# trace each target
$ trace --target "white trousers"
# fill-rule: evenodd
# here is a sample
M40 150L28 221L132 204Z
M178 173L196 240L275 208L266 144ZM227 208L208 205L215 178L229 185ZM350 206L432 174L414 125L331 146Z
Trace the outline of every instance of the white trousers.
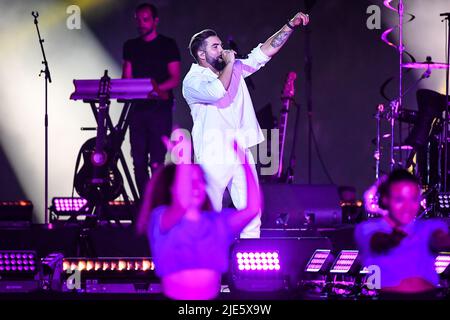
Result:
M247 190L245 173L242 164L236 163L225 164L221 163L219 164L206 161L203 162L199 161L205 173L207 182L207 192L215 210L220 212L222 209L222 205L223 195L226 188L229 190L232 201L237 210L245 208L247 204ZM243 230L240 235L241 238L260 238L261 212L259 213ZM246 150L248 160L255 178L258 183L258 179L253 157L249 149Z

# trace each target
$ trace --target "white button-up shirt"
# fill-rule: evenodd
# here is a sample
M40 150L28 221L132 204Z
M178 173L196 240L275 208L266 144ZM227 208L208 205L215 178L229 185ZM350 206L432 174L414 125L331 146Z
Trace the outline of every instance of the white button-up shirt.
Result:
M193 120L192 136L194 149L197 159L201 161L201 156L206 152L211 153L211 149L218 148L227 148L227 145L232 146L231 139L237 139L241 146L248 148L264 141L264 136L257 120L249 92L244 79L260 69L271 59L261 51L261 44L252 50L247 59L235 61L229 89L225 90L224 86L213 71L194 63L183 81L182 93L190 107Z

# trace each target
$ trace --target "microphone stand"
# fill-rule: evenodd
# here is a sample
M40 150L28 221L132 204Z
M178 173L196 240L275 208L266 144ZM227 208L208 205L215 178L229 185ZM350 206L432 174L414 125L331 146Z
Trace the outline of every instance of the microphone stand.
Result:
M44 39L42 39L40 33L38 23L38 19L39 15L37 11L33 11L31 14L34 18L34 24L35 24L39 42L43 58L42 64L44 65L44 69L40 71L39 76L43 73L45 82L45 113L44 117L45 137L45 174L44 172L45 180L44 204L45 224L48 225L49 223L48 198L48 83L52 83L50 72L43 45Z
M293 100L293 104L297 107L296 114L296 116L294 128L294 135L292 144L290 152L289 163L289 165L287 169L287 183L293 184L294 180L296 161L296 147L298 134L300 117L300 105Z
M403 106L403 95L404 97L403 90L403 56L405 49L403 37L403 31L404 9L404 5L403 0L400 0L398 5L399 23L399 49L398 47L399 53L399 95L397 108L397 112L401 113ZM399 139L398 140L401 145L402 137L402 123L403 122L399 121L398 126ZM401 149L399 155L399 163L401 164L403 159ZM394 138L394 133L392 130L392 144L391 148L393 149L393 143L395 143ZM394 168L395 162L391 162L391 172ZM396 123L394 118L392 126ZM392 160L394 160L394 157L392 157Z
M313 104L312 93L312 63L311 40L311 28L308 24L305 28L305 49L304 47L305 55L304 61L305 85L305 90L306 104L308 123L308 185L312 184L312 129Z
M444 174L443 180L443 184L441 187L441 191L446 192L448 191L447 186L448 188L448 133L449 127L448 129L449 123L449 93L450 71L449 67L450 63L450 12L440 14L440 16L446 17L441 21L446 21L447 27L447 34L448 38L446 39L447 43L446 62L447 66L446 71L446 101L444 117L444 130L443 134L444 142L444 153L443 176Z

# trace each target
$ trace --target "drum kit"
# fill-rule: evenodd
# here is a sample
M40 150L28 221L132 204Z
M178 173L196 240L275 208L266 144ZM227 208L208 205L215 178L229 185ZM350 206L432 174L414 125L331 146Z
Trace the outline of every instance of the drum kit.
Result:
M382 180L381 159L389 155L389 171L398 168L410 169L420 178L424 192L423 197L425 201L422 206L421 216L438 215L444 214L436 204L439 197L443 194L450 194L449 158L450 154L449 97L450 69L450 12L440 14L446 24L446 62L435 62L428 56L424 62L416 62L413 56L405 50L403 39L403 28L405 11L403 0L399 0L397 9L389 4L394 0L385 0L384 5L399 14L399 24L385 31L381 37L384 42L397 50L399 57L399 89L398 96L392 100L384 94L384 87L396 77L392 77L383 84L381 93L389 101L389 105L379 104L375 116L377 127L377 135L373 142L377 146L374 153L376 182ZM430 78L433 71L446 71L446 93L442 94L431 90L423 89L416 90L422 80ZM414 70L423 70L423 75L404 91L403 84L404 72ZM403 105L403 99L412 90L417 91L418 111L405 109ZM398 30L399 45L395 45L388 40L388 36L393 30ZM383 118L389 123L390 132L381 132ZM404 123L409 125L409 134L406 140L402 138ZM377 215L378 213L367 206L372 201L366 201L366 211ZM404 62L405 53L411 58L413 62ZM390 146L386 149L380 145L385 141ZM411 22L416 17L408 13ZM376 200L376 195L372 198Z
M449 117L450 47L450 12L441 13L442 21L446 23L446 62L435 62L428 56L424 62L416 62L412 55L405 50L403 38L403 29L405 13L411 17L406 23L413 21L416 16L405 12L404 1L399 0L397 9L390 4L394 0L387 0L383 3L387 8L398 13L399 21L398 25L386 30L381 37L384 42L397 50L399 57L399 89L398 96L387 105L378 104L376 116L377 126L376 149L374 155L376 162L376 179L380 179L381 171L381 159L385 154L381 144L383 140L389 140L389 163L390 171L400 167L408 169L416 162L413 168L420 177L428 189L432 189L436 192L450 192L448 180L449 176L448 164L449 148ZM416 89L421 81L430 77L433 71L441 71L446 71L446 91L445 96L430 90L421 89L417 90L418 112L403 108L403 98L411 91ZM425 71L411 86L404 90L403 81L405 70L421 70ZM407 140L402 139L403 130L402 125L406 123L413 127ZM388 40L388 35L395 30L398 30L399 45L396 45ZM381 132L381 119L389 120L390 132L385 134ZM417 161L426 148L426 161ZM413 62L404 62L405 53L411 58ZM430 179L430 175L434 175L435 179ZM405 151L410 154L405 157ZM393 77L384 84L383 88ZM430 148L433 141L434 147ZM433 163L429 162L433 157ZM428 175L428 179L423 178Z
M382 140L389 140L391 147L390 161L391 169L402 167L408 169L412 168L414 173L419 176L424 190L424 198L430 199L440 192L450 191L445 189L446 182L444 178L447 159L446 155L450 150L447 150L447 145L450 140L446 131L450 129L445 117L448 101L446 96L430 90L421 89L417 91L419 110L413 110L400 107L399 100L392 100L389 106L379 104L375 116L377 123L377 137L372 141L376 146L374 157L376 161L376 180L382 179L381 162L384 152L382 145ZM410 62L402 64L402 69L424 70L423 74L413 85L403 92L403 96L417 87L420 81L430 77L433 70L450 70L450 64L432 61L431 57L427 57L426 61L420 62ZM409 125L410 133L407 138L394 144L394 122ZM391 124L391 133L381 132L381 122L383 118ZM379 216L379 212L366 206L366 210L370 215ZM428 205L421 214L427 214L434 210ZM406 155L406 157L395 157L394 153Z
M381 171L380 166L380 159L382 154L381 139L391 138L391 134L381 134L381 124L380 120L384 118L390 121L394 119L400 123L407 124L414 127L420 120L420 111L403 108L399 108L398 99L391 102L390 109L383 105L378 105L377 113L375 117L377 120L377 137L373 142L378 146L374 157L377 161L376 170L376 178L378 179ZM433 62L431 57L427 57L426 61L422 62L412 62L401 64L404 69L424 70L424 74L410 87L402 93L405 95L412 89L417 87L418 83L422 80L430 77L432 70L444 70L449 69L449 64L438 62ZM397 152L402 151L414 151L414 146L407 143L398 143L392 146L393 151ZM410 161L397 161L391 156L391 163L393 168L401 166L402 167L409 167ZM444 111L445 105L440 106ZM443 131L444 127L441 125ZM437 91L435 94L438 95Z

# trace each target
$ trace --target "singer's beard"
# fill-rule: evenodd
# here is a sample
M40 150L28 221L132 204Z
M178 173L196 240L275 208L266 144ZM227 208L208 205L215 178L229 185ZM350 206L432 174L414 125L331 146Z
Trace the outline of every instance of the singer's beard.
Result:
M226 64L220 56L217 58L213 58L206 54L206 60L214 69L218 71L222 71L225 68Z

